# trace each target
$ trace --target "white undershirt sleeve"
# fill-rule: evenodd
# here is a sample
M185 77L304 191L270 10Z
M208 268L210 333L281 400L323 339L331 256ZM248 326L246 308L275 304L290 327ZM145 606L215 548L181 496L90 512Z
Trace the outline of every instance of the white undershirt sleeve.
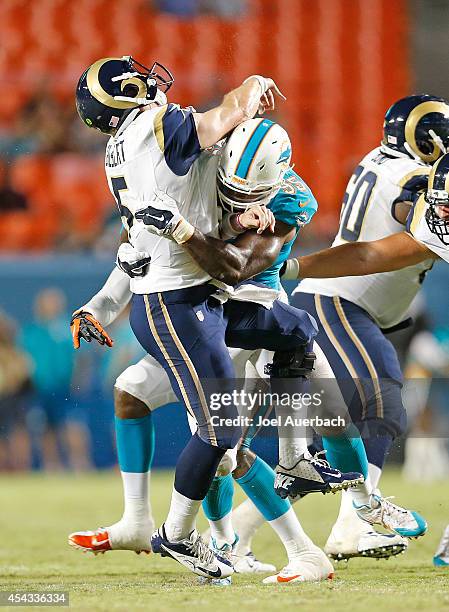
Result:
M128 304L132 296L130 289L130 278L126 273L116 267L114 268L103 286L98 293L94 295L88 303L83 306L80 310L88 311L105 327L109 325L121 314Z

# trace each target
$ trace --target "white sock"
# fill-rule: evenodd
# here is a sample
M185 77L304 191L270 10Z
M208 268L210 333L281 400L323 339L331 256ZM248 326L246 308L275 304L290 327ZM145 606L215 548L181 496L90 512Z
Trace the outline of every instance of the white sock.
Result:
M239 556L244 556L252 550L251 546L253 538L256 532L264 523L265 519L250 499L247 499L236 508L232 513L232 521L235 532L239 537L239 541L236 548L236 554Z
M209 519L210 531L211 537L215 539L217 545L220 549L224 544L229 544L232 546L235 540L235 534L232 519L232 511L220 519L213 521Z
M353 499L350 492L346 490L347 491L342 491L341 496L341 501L339 513L337 518L337 522L342 521L349 519L354 518L355 512L353 504Z
M281 540L286 550L289 562L293 560L302 553L316 548L311 540L304 531L293 509L291 508L279 518L268 522Z
M124 510L122 518L116 523L108 527L108 531L112 548L135 548L150 549L149 542L154 526L148 495L149 473L141 473L121 472L123 485L124 505Z
M136 525L147 524L151 518L151 511L148 494L149 484L149 472L141 473L121 472L123 485L124 503L124 511L122 521Z
M173 488L171 502L169 512L165 524L165 529L168 540L174 542L188 538L190 534L195 528L196 517L202 502L201 500L193 500L182 495Z
M289 428L284 427L283 430L282 435L279 439L279 464L285 468L292 468L307 451L307 440L304 438L299 438L295 437L291 438L285 437L289 432Z
M379 483L381 475L382 475L382 469L377 466L373 464L369 463L368 466L369 477L370 477L372 487L373 491L372 492L380 496L380 492L378 488Z
M370 501L370 496L373 490L369 473L364 482L348 489L352 499L357 506L364 505L369 505Z

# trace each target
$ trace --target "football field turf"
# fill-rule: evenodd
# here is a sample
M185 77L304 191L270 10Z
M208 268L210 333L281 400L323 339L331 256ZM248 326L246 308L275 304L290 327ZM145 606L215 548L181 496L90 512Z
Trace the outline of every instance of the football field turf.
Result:
M377 609L397 612L404 610L449 610L449 570L433 568L431 562L435 547L445 524L449 522L448 483L425 485L403 483L395 472L389 472L383 482L384 495L394 494L401 503L422 512L429 522L429 532L424 538L411 542L407 554L386 561L356 560L338 564L335 579L325 583L263 586L260 575L237 575L231 588L197 586L195 576L170 559L118 551L96 556L83 554L67 546L67 534L76 530L91 529L114 522L121 514L120 478L117 473L96 473L88 475L13 475L0 477L2 522L0 556L1 590L18 589L53 589L70 591L70 609L99 610L213 610L217 612L223 610L299 610L364 611ZM336 513L338 496L310 495L295 506L305 528L318 545L323 546ZM171 487L171 473L157 471L152 477L152 500L156 521L161 523L167 510ZM285 562L283 550L268 526L264 526L253 544L256 555L281 567Z

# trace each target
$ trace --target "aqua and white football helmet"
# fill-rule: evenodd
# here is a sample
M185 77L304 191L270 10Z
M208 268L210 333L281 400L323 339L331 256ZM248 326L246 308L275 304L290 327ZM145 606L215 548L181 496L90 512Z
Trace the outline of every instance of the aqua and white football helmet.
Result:
M255 205L266 205L276 194L281 186L284 175L290 166L291 154L291 144L287 132L278 124L263 118L255 118L244 122L234 129L222 150L217 173L217 186L219 201L223 208L229 212L242 212Z

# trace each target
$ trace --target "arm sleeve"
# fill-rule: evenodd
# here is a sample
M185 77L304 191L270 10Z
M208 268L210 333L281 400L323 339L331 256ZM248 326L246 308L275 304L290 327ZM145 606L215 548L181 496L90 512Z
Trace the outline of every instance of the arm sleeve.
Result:
M154 127L156 137L159 147L164 154L165 161L169 167L176 175L181 176L186 175L191 166L201 153L201 148L199 142L192 110L182 109L177 105L170 104L161 110L155 118Z
M105 327L109 325L121 314L128 304L132 296L130 289L130 279L127 274L115 267L98 293L94 295L88 303L83 306L80 310L84 310L89 312Z

